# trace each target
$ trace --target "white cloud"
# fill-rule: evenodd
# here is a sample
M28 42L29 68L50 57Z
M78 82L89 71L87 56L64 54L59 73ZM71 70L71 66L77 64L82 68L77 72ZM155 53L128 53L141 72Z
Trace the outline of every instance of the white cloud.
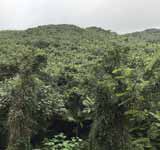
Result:
M160 26L160 10L159 8L160 4L160 0L0 0L0 29L21 29L42 24L74 24L82 26L99 26L111 29L115 31L122 32L126 32L131 31L140 30L145 28L156 27Z

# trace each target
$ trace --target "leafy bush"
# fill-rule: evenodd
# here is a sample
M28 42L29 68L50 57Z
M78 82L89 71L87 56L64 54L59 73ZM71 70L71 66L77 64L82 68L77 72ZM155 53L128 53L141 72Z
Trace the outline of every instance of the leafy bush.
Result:
M63 133L59 133L61 134L54 136L54 138L50 139L45 139L44 141L43 148L41 149L46 150L82 150L83 140L77 137L72 137L71 139L67 139L67 138Z

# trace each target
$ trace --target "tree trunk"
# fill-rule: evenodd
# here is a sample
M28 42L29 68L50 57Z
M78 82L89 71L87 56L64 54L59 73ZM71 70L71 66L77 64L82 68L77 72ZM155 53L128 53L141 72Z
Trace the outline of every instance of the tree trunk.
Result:
M28 106L25 98L23 89L19 89L21 90L15 90L12 96L13 97L11 106L9 110L8 120L9 132L9 142L7 150L30 150L30 145L31 127L31 121L28 108L30 106Z

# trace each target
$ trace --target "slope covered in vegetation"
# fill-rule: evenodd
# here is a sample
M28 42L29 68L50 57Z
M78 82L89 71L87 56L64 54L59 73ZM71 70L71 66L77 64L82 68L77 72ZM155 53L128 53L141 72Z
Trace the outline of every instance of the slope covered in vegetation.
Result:
M156 150L160 149L160 115L159 111L160 105L160 71L159 67L160 61L160 32L156 29L150 29L145 31L123 35L119 35L111 31L95 27L90 27L85 29L72 25L48 25L29 29L22 31L1 31L0 34L0 149L17 150L29 150L37 147L46 150L54 149L75 150L84 150L88 149L93 150L129 150L133 149L138 150Z

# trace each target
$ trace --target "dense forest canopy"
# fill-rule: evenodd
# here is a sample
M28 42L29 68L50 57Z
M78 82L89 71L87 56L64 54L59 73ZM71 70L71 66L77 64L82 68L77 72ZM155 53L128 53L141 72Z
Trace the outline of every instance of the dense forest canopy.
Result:
M160 150L160 55L160 30L156 29L149 29L144 31L120 35L114 32L96 27L82 28L72 25L46 25L28 29L24 31L0 31L0 149L15 150L29 150L38 148L44 150L133 150Z

